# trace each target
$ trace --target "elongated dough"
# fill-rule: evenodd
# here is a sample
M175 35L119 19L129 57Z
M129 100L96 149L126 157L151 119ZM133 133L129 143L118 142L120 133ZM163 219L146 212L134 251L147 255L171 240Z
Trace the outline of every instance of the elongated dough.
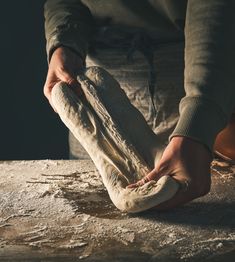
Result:
M72 89L66 84L62 82L55 85L52 91L52 101L61 119L83 146L89 154L101 175L102 179L111 199L117 208L126 212L139 212L155 206L173 197L179 187L178 183L172 178L168 176L164 176L157 181L151 181L140 187L132 189L126 188L128 184L133 183L142 178L154 167L154 163L160 158L163 149L157 139L157 137L149 127L140 112L132 105L116 80L107 72L103 69L98 67L89 67L83 75L79 75L78 79L85 95L78 98Z

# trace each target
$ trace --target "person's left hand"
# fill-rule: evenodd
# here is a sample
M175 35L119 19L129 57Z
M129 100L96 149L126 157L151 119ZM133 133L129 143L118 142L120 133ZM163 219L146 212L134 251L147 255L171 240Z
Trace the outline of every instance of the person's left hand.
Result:
M151 180L157 180L164 175L168 175L174 178L181 185L180 188L173 198L155 207L160 210L173 208L177 206L181 205L206 194L210 191L211 180L210 173L210 164L212 160L212 156L210 152L206 148L204 145L189 138L183 137L173 137L164 152L161 159L155 168L141 180L134 184L129 185L128 188L133 188L138 187L146 183Z

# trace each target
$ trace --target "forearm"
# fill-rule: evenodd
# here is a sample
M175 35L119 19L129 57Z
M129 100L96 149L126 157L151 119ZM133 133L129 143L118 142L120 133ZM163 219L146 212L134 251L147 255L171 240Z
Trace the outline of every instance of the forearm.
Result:
M180 107L180 118L176 128L171 137L176 136L184 136L189 137L202 143L212 150L217 133L224 128L232 112L235 102L235 89L233 86L235 82L235 69L234 65L235 57L235 36L234 32L235 24L235 18L234 14L235 6L235 1L227 0L189 0L187 9L185 33L185 88L186 96L181 100Z
M50 60L52 54L55 49L60 46L65 46L69 48L81 56L84 61L87 52L88 44L92 34L94 28L94 24L92 16L88 8L84 5L78 0L47 0L44 7L45 23L45 29L47 44L47 50L48 60Z

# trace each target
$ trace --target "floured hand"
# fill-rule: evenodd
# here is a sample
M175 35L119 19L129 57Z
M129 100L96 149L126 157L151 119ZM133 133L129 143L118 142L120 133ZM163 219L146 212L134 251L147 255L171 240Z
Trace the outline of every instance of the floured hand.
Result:
M212 160L212 157L209 151L200 143L188 138L184 137L173 137L169 144L166 148L162 156L156 167L145 177L136 183L128 186L128 188L133 188L138 187L146 183L151 180L157 180L161 177L165 175L169 175L179 182L181 186L180 188L173 198L164 203L160 204L156 208L161 210L173 208L180 205L188 202L203 195L207 194L210 190L211 181L210 172L210 164Z

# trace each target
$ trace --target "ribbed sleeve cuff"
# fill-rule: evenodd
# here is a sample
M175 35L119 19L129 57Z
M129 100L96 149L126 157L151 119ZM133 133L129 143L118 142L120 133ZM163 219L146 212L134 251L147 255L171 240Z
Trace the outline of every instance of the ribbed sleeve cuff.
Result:
M225 126L227 122L226 116L219 107L218 105L206 98L198 97L186 97L181 100L180 107L180 117L176 127L172 134L171 133L170 139L176 136L182 136L190 138L199 142L203 144L213 153L213 146L217 135Z

